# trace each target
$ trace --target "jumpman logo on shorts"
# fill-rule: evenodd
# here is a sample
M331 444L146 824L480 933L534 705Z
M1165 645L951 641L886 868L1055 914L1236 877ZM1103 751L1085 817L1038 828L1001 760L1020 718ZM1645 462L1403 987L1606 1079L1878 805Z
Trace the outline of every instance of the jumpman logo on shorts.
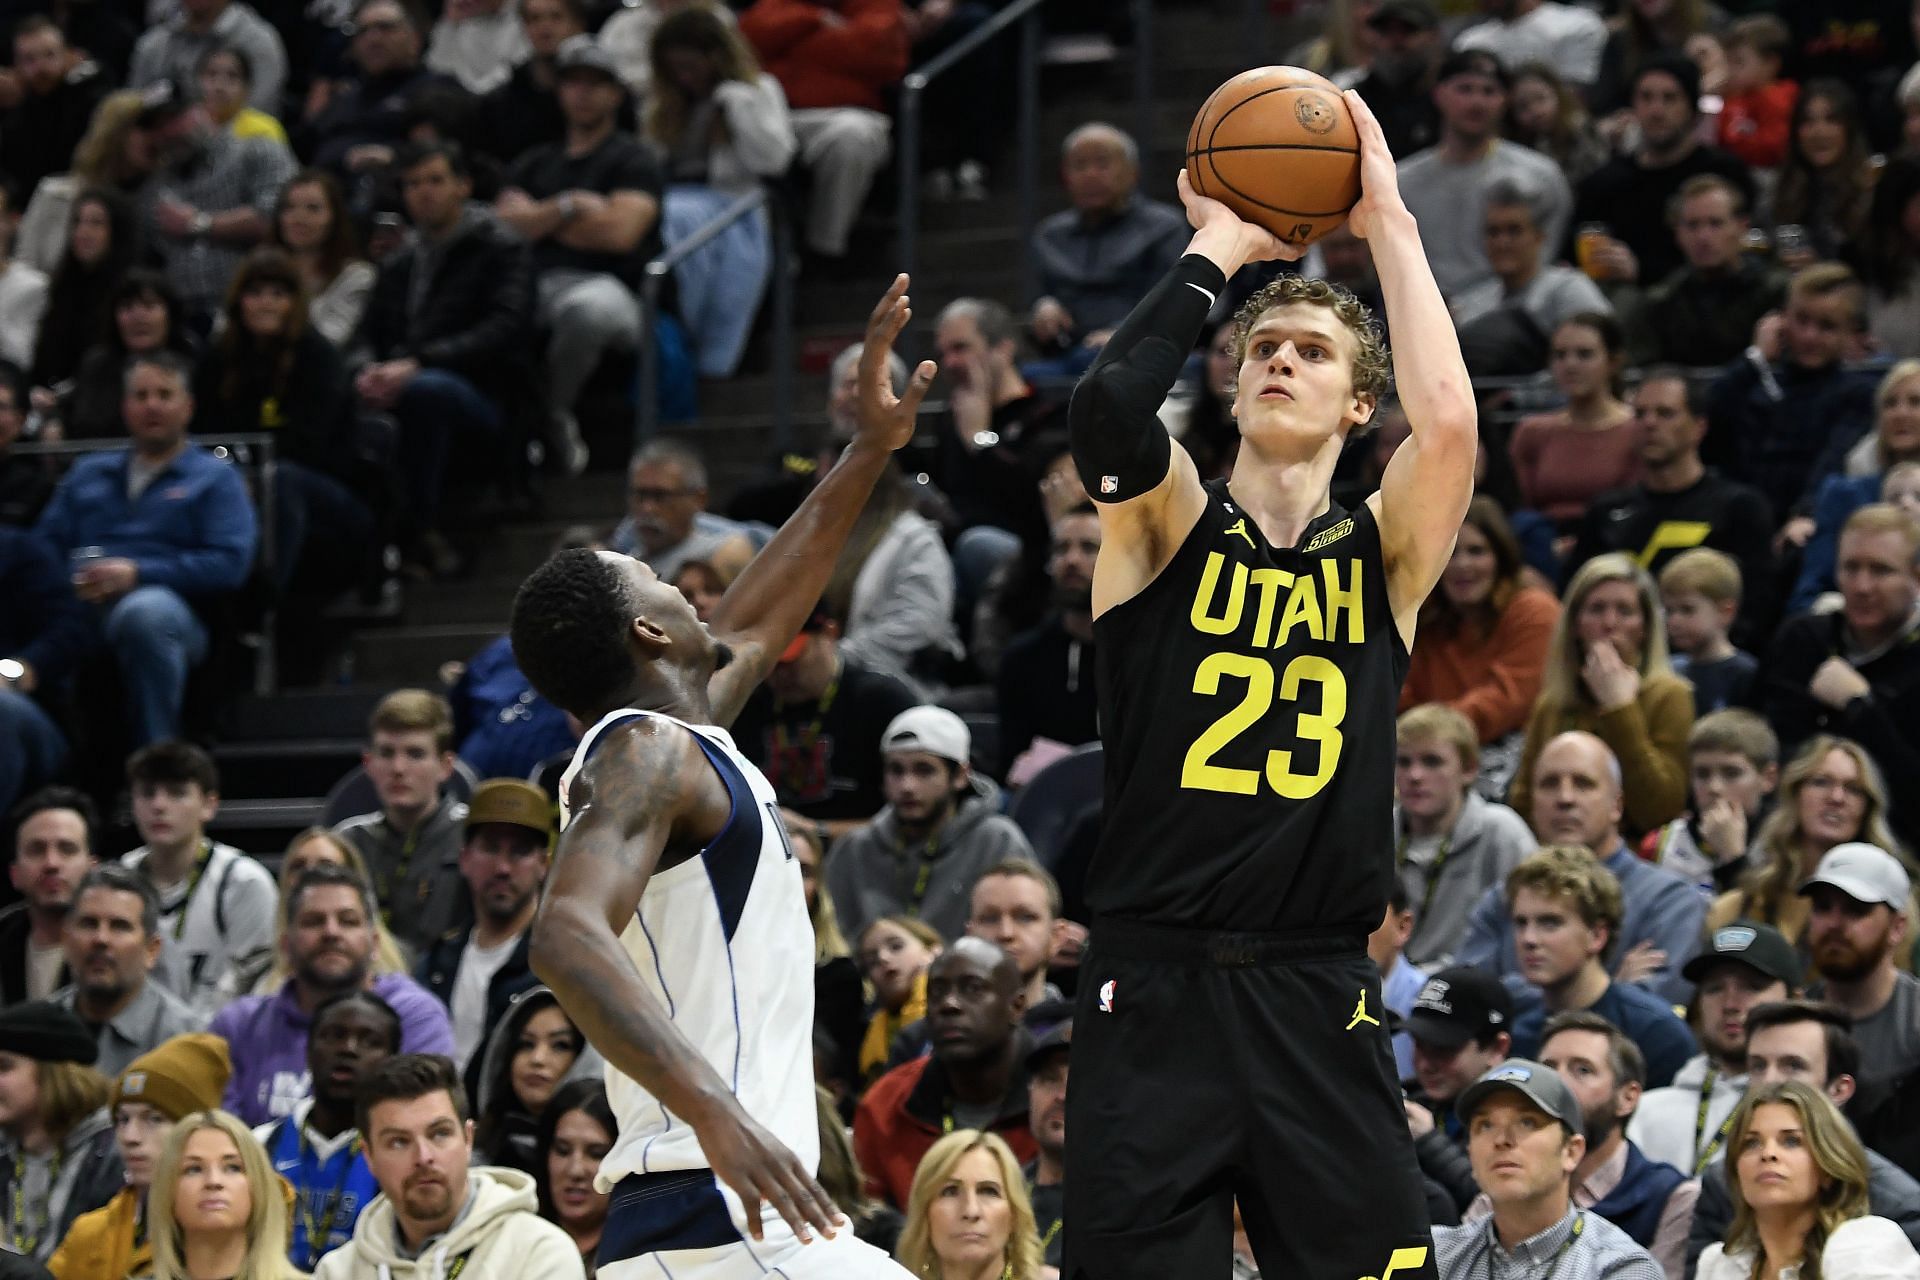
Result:
M1226 536L1239 536L1245 540L1250 548L1258 549L1248 531L1246 518L1242 517L1234 524L1226 528L1224 532Z
M1344 1029L1350 1031L1362 1023L1380 1026L1379 1020L1366 1012L1366 993L1363 987L1360 993L1353 1016Z

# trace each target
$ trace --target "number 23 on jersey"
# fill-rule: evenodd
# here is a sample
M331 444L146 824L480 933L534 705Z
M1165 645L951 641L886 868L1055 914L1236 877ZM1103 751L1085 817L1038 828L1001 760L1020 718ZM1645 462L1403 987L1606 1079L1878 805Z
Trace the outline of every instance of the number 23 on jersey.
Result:
M1327 657L1301 654L1289 660L1277 679L1279 700L1296 705L1306 685L1318 686L1319 711L1298 710L1296 734L1301 741L1317 744L1317 765L1310 773L1297 768L1294 752L1276 748L1267 752L1264 770L1213 764L1213 757L1262 719L1275 702L1276 678L1274 663L1264 657L1232 652L1215 652L1202 660L1194 675L1193 692L1211 697L1223 694L1222 681L1232 678L1246 682L1241 700L1204 730L1186 752L1181 779L1182 788L1251 796L1258 793L1262 780L1280 797L1303 801L1320 791L1335 773L1343 744L1340 725L1346 713L1347 685L1340 668Z

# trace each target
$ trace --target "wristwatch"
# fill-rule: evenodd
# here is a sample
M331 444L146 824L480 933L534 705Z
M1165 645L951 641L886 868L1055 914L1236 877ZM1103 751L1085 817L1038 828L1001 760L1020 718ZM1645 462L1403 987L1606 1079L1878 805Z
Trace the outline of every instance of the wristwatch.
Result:
M556 208L563 223L571 222L577 215L579 211L573 194L569 191L561 193L556 199Z
M205 238L210 232L213 221L212 216L204 211L199 211L194 214L190 224L190 234L196 238Z

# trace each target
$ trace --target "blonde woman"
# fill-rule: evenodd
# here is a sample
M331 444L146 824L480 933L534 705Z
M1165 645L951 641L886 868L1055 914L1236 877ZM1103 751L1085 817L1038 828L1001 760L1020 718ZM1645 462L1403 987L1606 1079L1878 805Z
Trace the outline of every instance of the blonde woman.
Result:
M289 1225L286 1193L263 1148L239 1118L218 1109L193 1113L177 1122L160 1156L149 1193L147 1215L153 1250L153 1280L301 1280L305 1276L288 1261Z
M1703 1280L1920 1280L1920 1258L1895 1222L1869 1215L1867 1155L1851 1127L1826 1095L1799 1081L1786 1081L1751 1091L1734 1114L1727 1147L1727 1186L1735 1214L1725 1242L1710 1244L1700 1257L1696 1277Z
M1539 752L1555 735L1579 729L1596 734L1612 751L1620 764L1625 801L1624 826L1636 834L1656 829L1681 814L1687 799L1687 741L1695 717L1691 687L1670 669L1664 621L1654 581L1628 554L1609 552L1589 560L1572 576L1549 648L1540 695L1531 715L1508 803L1524 818L1531 819L1531 774Z
M147 134L135 126L145 100L139 90L121 90L105 96L95 109L87 132L75 149L69 173L45 177L35 189L17 226L12 257L51 275L60 264L66 250L70 212L82 189L98 186L129 195L142 184L154 167L153 148Z
M1025 1181L1016 1157L999 1135L963 1128L945 1136L925 1154L915 1174L896 1256L912 1272L937 1280L1040 1280L1043 1254Z
M324 826L312 826L300 832L290 841L282 861L279 877L279 902L276 911L276 937L271 968L249 987L252 995L270 995L277 993L291 975L287 967L284 944L288 923L287 909L290 890L305 871L324 862L346 867L367 883L371 883L365 861L358 851ZM381 918L373 920L376 942L372 974L409 973L410 969L405 954Z

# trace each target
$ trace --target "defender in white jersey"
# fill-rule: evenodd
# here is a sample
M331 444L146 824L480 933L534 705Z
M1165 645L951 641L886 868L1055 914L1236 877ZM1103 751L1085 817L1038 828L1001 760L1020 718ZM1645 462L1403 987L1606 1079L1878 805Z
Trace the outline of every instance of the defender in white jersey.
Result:
M562 782L563 828L532 937L529 961L607 1062L608 1094L621 1130L598 1175L613 1199L597 1258L604 1280L746 1280L772 1274L795 1280L903 1280L909 1273L853 1236L813 1177L819 1159L811 1053L814 944L800 876L769 785L724 731L814 608L871 488L908 437L935 367L923 362L901 395L887 381L889 347L910 316L902 275L872 313L862 356L859 429L841 458L701 624L681 594L636 560L608 552L564 551L529 577L515 601L511 632L518 665L539 693L591 726Z

